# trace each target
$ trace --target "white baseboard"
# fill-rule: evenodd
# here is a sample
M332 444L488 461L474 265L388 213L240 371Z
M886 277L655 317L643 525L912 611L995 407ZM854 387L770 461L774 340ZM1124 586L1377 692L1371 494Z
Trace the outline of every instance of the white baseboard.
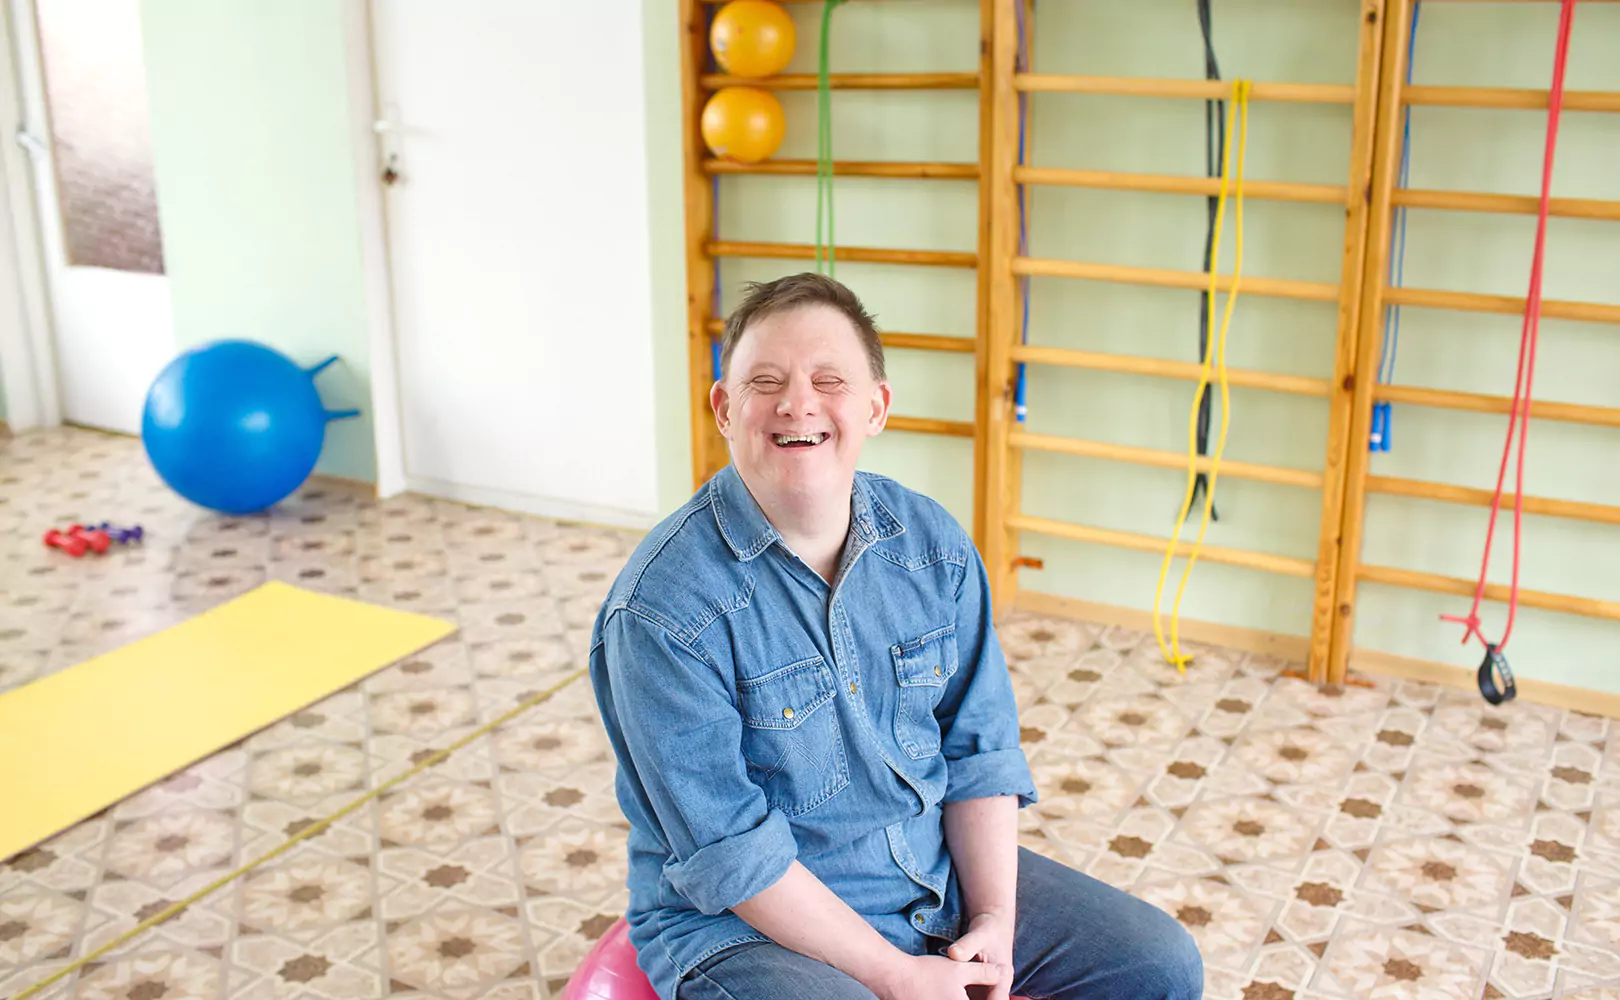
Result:
M655 525L659 519L656 514L579 503L497 489L458 484L425 477L406 476L407 491L478 507L484 507L591 525L645 532Z

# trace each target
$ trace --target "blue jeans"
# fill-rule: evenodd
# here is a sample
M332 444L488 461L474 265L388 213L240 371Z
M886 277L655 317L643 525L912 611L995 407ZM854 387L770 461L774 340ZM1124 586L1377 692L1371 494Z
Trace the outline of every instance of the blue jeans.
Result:
M1020 847L1012 994L1038 1000L1197 1000L1202 996L1204 975L1201 956L1190 934L1170 915L1107 884ZM678 1000L872 1000L874 994L855 979L834 968L773 943L749 943L723 952L701 963L679 987Z

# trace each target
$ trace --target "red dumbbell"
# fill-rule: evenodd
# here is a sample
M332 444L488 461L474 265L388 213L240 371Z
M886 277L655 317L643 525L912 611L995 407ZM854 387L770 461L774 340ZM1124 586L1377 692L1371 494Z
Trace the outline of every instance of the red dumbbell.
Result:
M65 534L55 529L51 529L44 534L44 545L63 550L66 554L75 558L82 557L89 548L89 542L82 537L70 533Z
M69 527L68 535L83 539L91 551L101 554L106 552L111 544L111 538L107 532L76 524Z

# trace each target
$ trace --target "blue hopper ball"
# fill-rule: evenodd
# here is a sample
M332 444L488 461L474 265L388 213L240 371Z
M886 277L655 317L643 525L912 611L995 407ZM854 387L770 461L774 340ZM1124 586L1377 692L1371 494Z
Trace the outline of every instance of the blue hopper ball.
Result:
M150 462L167 485L195 504L232 516L264 511L296 490L314 469L323 446L328 421L358 415L358 410L327 411L322 403L313 378L336 359L335 355L306 370L273 348L247 340L218 340L181 353L161 371L149 389L143 410L142 441Z

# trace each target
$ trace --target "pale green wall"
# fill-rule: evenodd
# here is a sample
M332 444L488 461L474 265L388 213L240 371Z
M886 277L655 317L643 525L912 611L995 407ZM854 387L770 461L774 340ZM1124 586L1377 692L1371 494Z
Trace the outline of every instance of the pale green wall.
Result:
M1041 165L1201 175L1204 171L1203 102L1074 95L1037 95L1032 106L1031 161ZM1206 228L1203 198L1037 187L1031 198L1031 254L1042 257L1198 270ZM1192 3L1140 0L1130 4L1039 4L1033 54L1037 72L1202 78L1202 44ZM1057 279L1032 282L1031 343L1196 361L1198 293ZM1348 84L1355 79L1358 4L1347 0L1305 5L1217 2L1213 37L1224 77ZM1418 42L1417 82L1542 87L1549 81L1557 5L1428 4ZM1185 452L1193 383L1036 367L1030 370L1030 430ZM1533 193L1538 190L1544 115L1424 108L1415 116L1412 186ZM1173 527L1186 473L1034 453L1026 459L1024 510L1035 515L1163 537ZM831 61L835 71L975 70L977 59L977 6L937 0L900 5L850 4L835 11ZM976 93L834 93L833 134L837 158L973 161L978 156ZM835 190L840 244L972 250L978 196L973 183L840 179ZM1407 284L1523 295L1534 218L1413 212L1405 267ZM1405 310L1397 381L1510 395L1520 325L1515 318ZM1505 419L1401 406L1396 412L1393 451L1376 457L1374 472L1493 486ZM1370 499L1366 559L1469 578L1477 573L1485 511L1376 496ZM1246 167L1249 178L1343 184L1349 160L1350 108L1253 104ZM1327 378L1332 372L1337 306L1240 295L1228 342L1229 366ZM1343 230L1341 207L1249 200L1245 205L1244 274L1338 283ZM972 272L844 263L836 271L874 307L886 329L970 336L975 324ZM1022 571L1022 587L1149 610L1162 556L1025 535L1022 552L1045 559L1044 571ZM1205 542L1315 560L1320 493L1229 478L1219 482L1219 514ZM1181 609L1183 616L1298 635L1308 634L1313 582L1199 562ZM1508 653L1519 675L1620 692L1612 657L1620 625L1521 609ZM1320 471L1324 461L1327 402L1235 388L1226 458ZM1528 517L1522 586L1620 600L1620 532L1573 522ZM1437 615L1466 611L1468 601L1369 585L1362 599L1356 639L1361 646L1474 667L1481 654ZM1620 491L1614 432L1539 421L1532 425L1527 492L1614 503ZM1616 327L1544 321L1536 384L1537 397L1617 406L1620 341ZM815 179L738 177L721 181L720 230L726 239L813 241ZM1547 296L1620 302L1620 226L1555 220L1549 231ZM937 496L966 524L973 514L970 442L889 433L876 441L867 464ZM1569 113L1564 118L1555 194L1620 199L1620 117ZM898 413L972 420L972 358L896 351L892 361ZM1583 4L1578 12L1568 87L1620 91L1620 9ZM781 157L815 157L815 94L782 94L788 125ZM791 71L814 72L820 5L793 5L800 43ZM727 307L740 282L800 269L798 262L724 261ZM1221 270L1231 271L1234 216L1228 211ZM1504 605L1487 605L1491 636L1499 635ZM1176 562L1162 607L1168 612L1182 563Z
M344 359L321 374L318 384L329 409L359 407L361 418L332 422L317 472L366 481L374 480L375 464L370 406L368 333L340 4L325 0L142 0L142 18L159 207L179 349L223 337L244 337L268 343L307 365L335 352Z
M681 125L680 23L677 5L666 0L641 0L644 34L651 263L656 406L655 410L659 508L666 513L683 503L692 493L692 465L687 398L687 370L683 147Z

